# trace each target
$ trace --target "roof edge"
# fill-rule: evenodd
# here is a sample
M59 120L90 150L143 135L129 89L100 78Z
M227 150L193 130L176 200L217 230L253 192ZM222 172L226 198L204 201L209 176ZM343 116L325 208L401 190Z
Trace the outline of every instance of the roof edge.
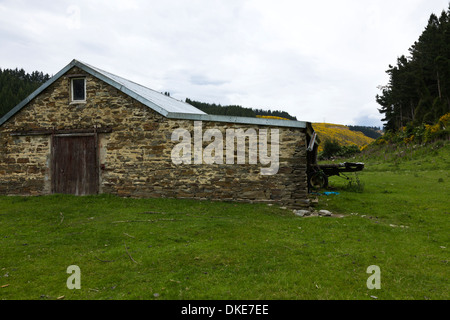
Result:
M76 66L95 77L103 81L109 85L115 88L129 96L134 99L146 105L158 113L166 117L168 113L165 109L146 99L141 96L133 91L125 87L119 83L92 68L88 65L76 60L73 60L74 66Z
M272 119L262 118L256 118L233 116L214 115L208 114L199 114L177 113L168 113L167 118L184 120L203 121L222 122L231 123L246 124L268 126L281 127L300 128L304 129L308 128L308 122L289 120Z

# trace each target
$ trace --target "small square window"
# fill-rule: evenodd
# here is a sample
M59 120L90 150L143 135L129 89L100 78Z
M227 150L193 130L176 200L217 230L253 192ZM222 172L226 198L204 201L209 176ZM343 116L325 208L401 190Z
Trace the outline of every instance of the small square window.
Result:
M85 78L75 78L77 79L72 79L71 85L72 97L72 101L84 101L86 100L85 85Z

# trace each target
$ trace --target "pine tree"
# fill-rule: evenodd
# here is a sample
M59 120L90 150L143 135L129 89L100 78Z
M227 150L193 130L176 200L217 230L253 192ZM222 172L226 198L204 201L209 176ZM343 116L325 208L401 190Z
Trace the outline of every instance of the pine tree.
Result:
M386 71L389 75L389 83L381 88L382 94L375 97L377 102L381 107L378 112L384 114L385 130L395 131L407 125L419 126L423 123L433 124L443 115L450 112L450 5L449 10L442 12L440 17L434 14L430 16L427 26L417 41L409 49L410 57L401 56L397 61L397 66L392 66Z
M24 99L41 85L50 79L50 76L41 72L35 71L30 74L26 73L24 69L0 69L0 118L2 117Z

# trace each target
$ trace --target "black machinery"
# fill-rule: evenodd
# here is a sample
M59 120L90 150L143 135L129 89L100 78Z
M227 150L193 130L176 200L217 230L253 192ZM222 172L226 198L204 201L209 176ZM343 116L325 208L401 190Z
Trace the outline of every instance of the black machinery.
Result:
M310 188L315 189L320 189L328 187L328 178L331 176L339 176L344 173L351 172L356 172L364 170L364 163L357 163L345 162L338 164L333 164L315 165L311 166L308 175L308 184Z

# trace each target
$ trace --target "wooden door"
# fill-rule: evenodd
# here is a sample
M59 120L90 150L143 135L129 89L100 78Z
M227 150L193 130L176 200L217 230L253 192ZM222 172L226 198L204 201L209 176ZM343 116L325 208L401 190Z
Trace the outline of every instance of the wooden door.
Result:
M99 181L98 172L97 141L95 134L76 135L68 134L54 135L52 141L52 189L53 193L58 193L80 195L84 195L97 194Z

